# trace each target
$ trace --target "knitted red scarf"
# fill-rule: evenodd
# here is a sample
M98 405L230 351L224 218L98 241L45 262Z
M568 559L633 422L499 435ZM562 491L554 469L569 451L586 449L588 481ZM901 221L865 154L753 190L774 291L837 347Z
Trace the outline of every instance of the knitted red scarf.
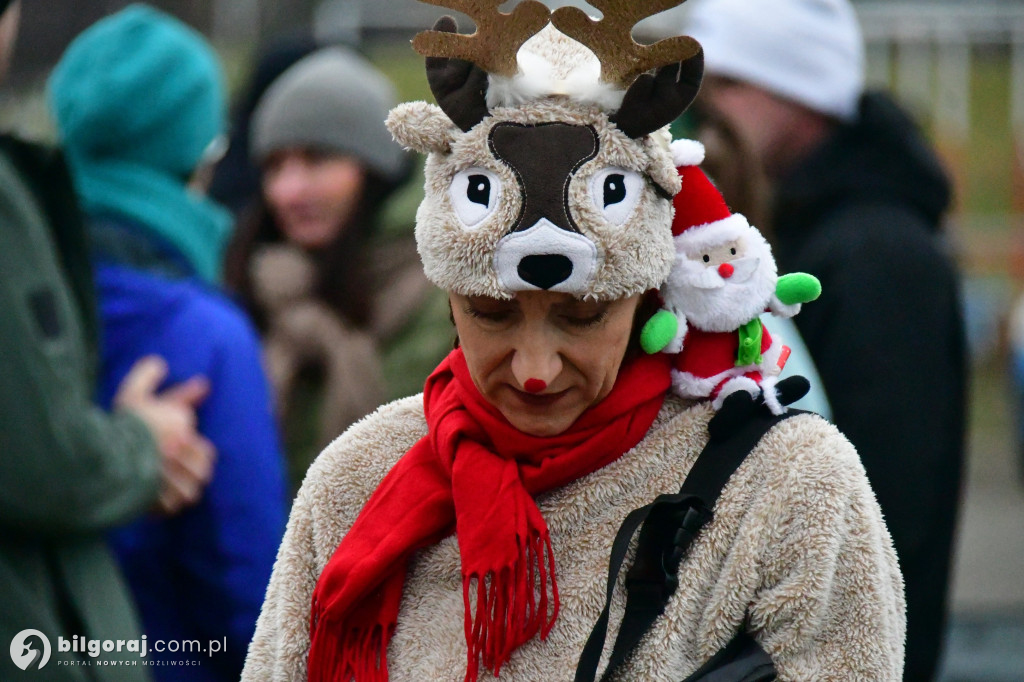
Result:
M480 663L497 673L515 649L538 633L546 638L557 616L559 603L550 537L532 496L574 481L612 462L642 440L659 411L669 384L669 355L640 356L622 366L611 394L585 412L567 432L553 437L534 437L516 430L475 388L461 350L454 350L425 382L424 409L429 432L395 464L374 492L322 572L313 594L308 672L310 681L375 682L388 680L386 649L395 629L408 560L415 550L437 543L454 530L459 542L465 606L465 633L468 649L466 681L477 681Z

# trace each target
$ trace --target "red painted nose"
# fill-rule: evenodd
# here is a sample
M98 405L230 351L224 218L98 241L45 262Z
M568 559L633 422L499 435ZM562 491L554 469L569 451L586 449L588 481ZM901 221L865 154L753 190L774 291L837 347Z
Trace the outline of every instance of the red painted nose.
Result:
M731 264L727 263L722 263L718 268L718 272L721 277L726 278L731 277L734 273L734 268Z
M539 393L545 390L547 386L543 380L531 378L524 383L524 389L530 393Z

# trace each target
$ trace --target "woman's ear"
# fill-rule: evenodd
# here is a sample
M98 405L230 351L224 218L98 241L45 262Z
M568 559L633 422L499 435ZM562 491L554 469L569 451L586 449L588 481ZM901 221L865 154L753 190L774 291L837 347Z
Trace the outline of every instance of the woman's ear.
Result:
M387 127L396 141L405 148L424 154L433 152L446 153L450 151L452 143L460 131L438 106L419 101L404 103L391 110L386 121Z

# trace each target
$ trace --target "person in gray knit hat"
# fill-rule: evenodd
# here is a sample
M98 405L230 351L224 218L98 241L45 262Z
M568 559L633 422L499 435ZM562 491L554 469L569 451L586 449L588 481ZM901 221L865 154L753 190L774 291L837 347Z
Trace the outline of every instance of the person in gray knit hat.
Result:
M267 363L283 421L292 483L297 486L314 454L347 427L379 405L386 394L378 351L417 309L428 287L410 236L377 247L378 217L388 198L410 176L411 158L393 141L383 122L398 99L388 79L364 58L349 50L334 47L320 50L297 62L274 81L259 101L251 122L250 154L262 173L260 203L244 214L226 263L226 283L240 295L264 333ZM319 414L317 424L300 415Z
M386 77L359 55L342 48L328 48L317 52L302 60L275 81L262 98L253 115L250 155L260 164L276 152L287 148L308 147L356 158L373 171L390 180L400 179L407 170L407 157L393 140L383 124L387 113L397 100L393 87Z

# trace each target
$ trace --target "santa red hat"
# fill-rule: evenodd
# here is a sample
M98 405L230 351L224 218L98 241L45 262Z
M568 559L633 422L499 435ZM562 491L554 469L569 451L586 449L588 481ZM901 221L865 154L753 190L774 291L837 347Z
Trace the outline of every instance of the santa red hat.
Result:
M709 248L738 239L749 232L751 228L745 217L731 212L721 194L698 165L704 161L704 147L697 140L675 140L671 146L673 160L682 181L682 189L673 197L674 213L672 232L677 252L685 252L692 255Z

